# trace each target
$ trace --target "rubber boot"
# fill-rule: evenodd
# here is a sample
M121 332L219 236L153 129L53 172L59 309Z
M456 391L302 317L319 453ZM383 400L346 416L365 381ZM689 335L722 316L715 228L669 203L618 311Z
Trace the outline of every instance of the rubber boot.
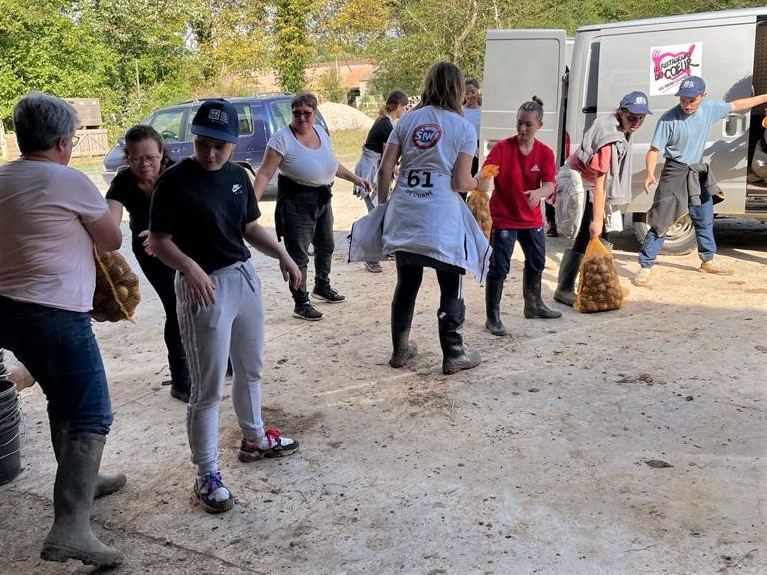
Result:
M524 318L533 318L554 319L562 317L561 312L555 311L548 308L543 302L541 296L541 287L542 273L537 273L524 268L523 276Z
M565 249L558 273L558 285L554 295L554 300L572 307L577 297L574 289L575 283L584 254L569 249Z
M500 303L503 290L503 280L499 279L488 279L485 288L486 318L485 326L494 336L503 336L507 335L507 331L500 318Z
M54 488L54 523L43 545L41 556L42 560L64 562L73 558L87 565L106 567L118 565L122 562L122 555L104 544L93 534L90 524L90 515L98 472L105 442L105 436L96 434L81 433L67 435L63 441Z
M114 493L122 489L127 484L127 478L125 474L120 473L118 474L98 474L93 498L97 498ZM61 454L67 435L67 424L56 420L50 420L51 439L55 457L57 462L61 462Z
M481 363L481 354L477 351L465 351L461 331L464 324L465 308L463 299L455 298L441 298L440 307L438 314L438 321L440 342L443 354L442 370L444 374L454 374L462 370L471 369Z
M398 368L404 367L409 361L417 355L417 347L415 343L409 341L409 336L414 312L414 308L401 308L392 304L391 309L391 331L393 351L389 363L391 367Z

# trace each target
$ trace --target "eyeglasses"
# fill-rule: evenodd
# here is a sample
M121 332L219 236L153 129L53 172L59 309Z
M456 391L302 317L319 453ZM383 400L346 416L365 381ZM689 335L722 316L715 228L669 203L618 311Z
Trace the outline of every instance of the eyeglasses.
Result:
M73 146L73 148L77 146L80 140L80 136L74 135L71 138L72 148Z
M128 163L132 165L151 165L157 163L161 159L162 155L147 155L149 156L132 157L128 157Z
M292 115L295 117L311 117L314 112L314 110L292 110Z

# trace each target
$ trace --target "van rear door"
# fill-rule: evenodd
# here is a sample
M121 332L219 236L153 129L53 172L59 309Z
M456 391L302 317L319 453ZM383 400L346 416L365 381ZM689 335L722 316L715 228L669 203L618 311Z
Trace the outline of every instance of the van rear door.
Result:
M479 155L481 164L495 143L516 134L516 113L519 107L534 96L538 96L544 103L543 126L535 137L547 145L558 155L563 135L562 120L564 94L562 81L567 65L566 56L567 44L566 31L554 29L520 30L491 30L487 32L484 75L482 91L482 108Z

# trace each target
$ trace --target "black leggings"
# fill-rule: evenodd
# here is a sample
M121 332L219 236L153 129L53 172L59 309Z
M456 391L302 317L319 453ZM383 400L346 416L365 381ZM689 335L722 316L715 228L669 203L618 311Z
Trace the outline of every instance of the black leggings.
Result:
M393 307L404 309L412 309L415 305L416 299L422 282L424 265L401 264L398 259L397 264L397 282L392 303ZM451 271L436 270L437 278L440 288L441 299L457 299L461 297L461 274Z

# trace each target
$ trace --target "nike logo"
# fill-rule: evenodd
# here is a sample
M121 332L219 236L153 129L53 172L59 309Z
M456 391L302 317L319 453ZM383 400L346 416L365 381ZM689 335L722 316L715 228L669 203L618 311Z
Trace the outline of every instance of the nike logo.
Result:
M240 194L242 190L242 186L240 184L236 184L232 186L232 193L236 195Z

